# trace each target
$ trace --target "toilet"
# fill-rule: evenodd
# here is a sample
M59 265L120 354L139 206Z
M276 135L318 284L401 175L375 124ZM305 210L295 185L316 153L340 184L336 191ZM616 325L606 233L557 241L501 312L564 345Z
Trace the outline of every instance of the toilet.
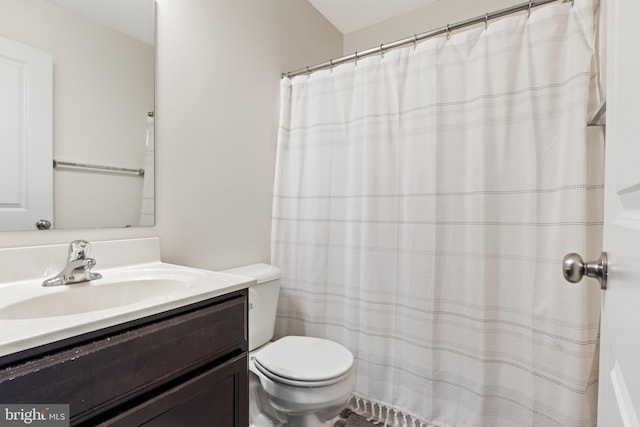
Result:
M355 387L354 357L349 350L336 342L320 338L300 336L286 336L272 342L280 284L280 269L267 264L255 264L222 271L226 273L254 278L258 283L249 288L249 367L250 427L274 427L278 426L301 427L327 427L347 404Z

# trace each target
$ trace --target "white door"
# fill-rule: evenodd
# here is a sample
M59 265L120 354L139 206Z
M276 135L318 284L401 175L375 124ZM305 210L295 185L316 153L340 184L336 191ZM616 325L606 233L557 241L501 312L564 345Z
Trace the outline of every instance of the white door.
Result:
M51 55L7 38L0 37L0 231L36 230L36 221L43 219L53 222L53 200L52 131L53 69Z
M607 49L607 107L604 250L608 252L609 264L609 276L607 290L603 292L601 333L598 423L599 427L640 427L640 295L640 50L639 46L640 34L640 0L608 0Z

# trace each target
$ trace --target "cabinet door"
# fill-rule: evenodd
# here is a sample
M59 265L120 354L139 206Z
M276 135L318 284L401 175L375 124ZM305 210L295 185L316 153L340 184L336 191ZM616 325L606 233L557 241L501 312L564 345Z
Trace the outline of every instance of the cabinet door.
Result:
M174 427L178 426L201 427L248 427L248 361L246 353L238 357L202 373L142 403L98 425L101 426L115 426L130 427L134 426L157 427Z

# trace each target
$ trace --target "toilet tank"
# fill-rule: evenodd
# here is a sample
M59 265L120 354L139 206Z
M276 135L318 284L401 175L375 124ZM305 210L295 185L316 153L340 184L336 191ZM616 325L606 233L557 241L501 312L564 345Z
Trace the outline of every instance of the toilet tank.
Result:
M249 288L249 338L248 342L250 351L255 349L270 341L274 336L275 321L280 283L280 269L271 265L260 263L240 267L222 271L224 273L238 275L256 279L257 283Z

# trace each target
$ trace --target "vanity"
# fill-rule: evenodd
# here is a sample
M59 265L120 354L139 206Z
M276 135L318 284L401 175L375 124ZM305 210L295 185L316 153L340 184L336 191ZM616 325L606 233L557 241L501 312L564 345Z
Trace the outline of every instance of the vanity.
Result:
M95 269L104 276L96 281L51 287L41 287L43 279L64 265L66 245L0 250L0 268L7 268L10 281L0 284L0 394L0 403L43 404L70 404L70 425L137 426L248 426L248 400L247 287L254 282L249 278L165 264L159 261L159 243L156 238L94 243L93 254L97 262ZM28 253L33 265L46 265L44 274L20 280L20 276L34 276L29 268L10 268ZM52 261L51 255L59 252L62 256Z

